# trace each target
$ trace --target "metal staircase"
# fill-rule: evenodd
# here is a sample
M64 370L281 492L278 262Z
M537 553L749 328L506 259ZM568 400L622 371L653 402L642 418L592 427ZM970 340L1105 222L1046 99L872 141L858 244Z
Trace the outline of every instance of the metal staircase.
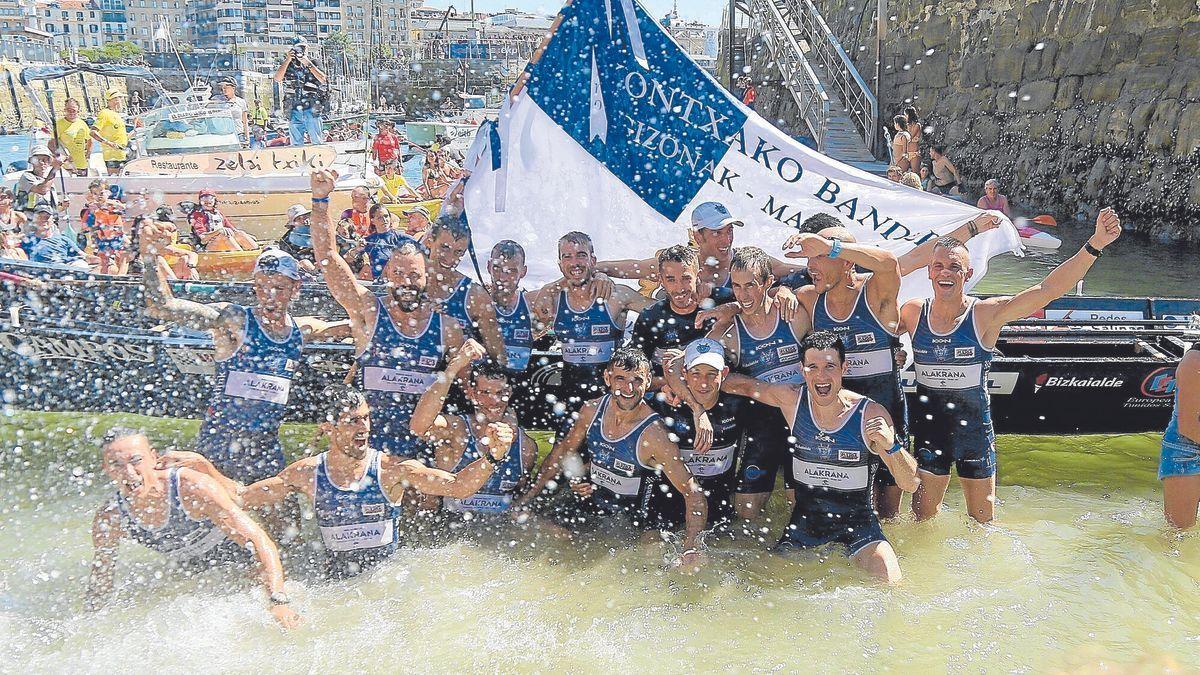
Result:
M888 163L877 160L873 150L886 156L886 148L876 148L879 114L877 98L867 85L811 0L747 0L746 7L750 12L751 35L760 38L767 47L780 72L783 84L795 102L820 151L837 160L872 172L883 173Z

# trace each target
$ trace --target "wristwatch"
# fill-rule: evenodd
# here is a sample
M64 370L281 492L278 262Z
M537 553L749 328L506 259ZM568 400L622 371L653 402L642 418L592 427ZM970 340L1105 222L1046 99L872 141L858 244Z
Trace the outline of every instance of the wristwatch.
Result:
M269 601L272 606L278 606L290 604L290 597L285 592L279 591L270 594Z
M1098 249L1092 246L1089 242L1085 242L1083 247L1086 252L1093 256L1097 258L1101 257L1103 253L1102 249Z
M503 463L504 459L498 459L493 456L490 451L481 453L484 458L494 467L499 467Z

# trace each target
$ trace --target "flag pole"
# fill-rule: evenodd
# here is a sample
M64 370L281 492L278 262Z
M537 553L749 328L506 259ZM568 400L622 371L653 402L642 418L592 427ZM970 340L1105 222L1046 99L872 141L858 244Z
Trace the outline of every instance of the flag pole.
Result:
M557 15L548 32L542 39L537 48L532 55L526 68L518 78L516 83L510 93L510 98L515 98L521 94L525 87L530 76L529 67L537 64L564 20L564 11L573 4L573 0L566 0L561 11Z

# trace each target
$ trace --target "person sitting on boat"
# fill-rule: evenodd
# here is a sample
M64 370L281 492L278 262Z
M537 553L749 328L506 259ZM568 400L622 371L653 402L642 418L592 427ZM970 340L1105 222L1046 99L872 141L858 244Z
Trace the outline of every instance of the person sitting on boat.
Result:
M397 550L406 518L400 506L410 490L428 496L467 500L481 490L507 465L508 449L514 445L515 432L511 422L501 421L487 424L479 431L478 454L454 472L426 466L414 459L392 456L371 445L371 409L364 393L340 382L321 391L322 413L318 427L320 433L329 437L329 449L294 462L277 474L245 486L222 477L208 461L193 453L171 453L166 459L168 464L190 467L220 481L243 509L272 509L302 494L311 502L325 553L324 571L327 577L338 579L357 576L379 565Z
M428 199L439 199L445 196L451 185L462 176L462 169L443 151L443 147L435 143L426 155L423 171L422 187Z
M393 250L413 238L393 230L394 217L383 204L374 204L369 209L370 232L353 248L344 256L357 271L359 279L369 281L377 279Z
M91 134L92 138L101 144L104 161L110 175L118 174L127 159L130 139L126 125L126 117L122 110L127 95L122 91L114 87L106 92L107 107L97 112Z
M360 186L353 189L351 193L351 207L341 213L339 225L339 236L348 235L353 238L358 239L364 238L372 233L370 213L372 202L371 194L367 187Z
M382 184L377 194L377 198L380 202L393 204L420 200L420 196L408 183L403 175L399 173L399 161L394 158L383 163L381 176Z
M267 533L232 500L225 486L204 473L185 468L161 468L159 455L144 433L116 426L105 435L101 443L103 472L116 484L116 492L97 510L92 527L94 556L86 592L86 607L95 611L113 594L118 547L122 540L130 539L166 556L172 566L188 571L202 571L217 563L259 568L256 576L268 596L272 616L284 628L298 627L301 618L292 610L285 589L285 577L276 544Z
M109 182L105 179L95 179L88 184L88 191L84 196L84 209L83 224L86 228L92 226L94 222L94 214L98 212L102 209L109 198L110 194L109 189Z
M317 280L320 276L320 272L316 267L313 255L310 226L311 208L303 204L295 204L288 208L288 221L284 234L277 243L280 249L288 253L297 259L305 281Z
M5 237L5 242L9 242L18 247L25 233L27 220L25 215L13 208L15 200L12 190L7 187L0 187L0 236ZM21 254L22 259L27 258L22 249Z
M153 216L145 214L133 217L130 231L131 235L128 248L133 251L140 251L140 233L146 225L153 224L164 237L165 250L163 257L168 263L166 270L169 277L176 279L194 280L200 278L197 271L199 255L189 247L178 244L178 228L175 224L171 208L165 205L157 208ZM137 271L131 269L131 273L143 273L139 261Z
M46 204L41 204L34 210L33 225L33 241L27 242L26 249L30 261L50 264L61 265L88 270L99 263L99 258L86 254L79 246L75 237L60 231L57 222L58 215L54 209Z
M389 119L381 119L377 122L379 129L372 141L372 157L380 171L390 162L399 161L402 142L400 136L396 133L395 122Z
M420 239L424 237L432 222L432 218L428 210L422 206L414 206L404 213L404 230L407 235Z
M999 211L1006 216L1011 217L1010 207L1006 195L999 193L999 181L993 178L986 181L984 187L984 193L977 202L977 207L986 210L994 210Z
M1192 344L1175 370L1175 398L1173 411L1162 440L1159 470L1159 477L1163 484L1164 494L1164 512L1167 522L1174 528L1189 529L1195 525L1200 504L1200 342Z
M917 397L911 399L910 428L922 483L912 499L913 513L919 521L934 517L940 509L950 481L951 468L957 471L969 515L982 524L994 518L996 454L987 377L1002 328L1010 322L1026 318L1076 287L1109 244L1117 240L1121 233L1120 219L1110 207L1099 212L1094 232L1078 253L1052 271L1042 282L1015 295L977 299L965 294L965 285L974 275L967 246L950 236L936 240L927 274L933 286L932 299L911 299L900 308L900 327L911 336L914 355Z
M199 207L191 212L189 219L192 234L197 240L202 250L212 252L243 251L256 250L260 248L258 242L246 232L236 228L232 224L217 207L218 197L215 191L206 188L200 191L198 197Z
M63 158L52 152L46 145L37 145L31 150L28 162L29 168L20 175L15 188L16 208L28 215L42 202L58 207L64 203L64 199L58 188L58 175L63 163Z
M124 203L114 199L106 199L99 209L90 213L90 223L85 224L84 232L91 235L99 260L99 273L104 274L122 275L126 273L128 261L125 252L127 247L128 233L126 223L123 217Z

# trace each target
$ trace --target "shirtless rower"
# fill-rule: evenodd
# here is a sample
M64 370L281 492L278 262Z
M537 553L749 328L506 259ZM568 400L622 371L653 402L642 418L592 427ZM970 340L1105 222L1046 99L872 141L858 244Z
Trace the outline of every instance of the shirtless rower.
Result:
M567 457L587 457L584 462L569 462L583 467L583 475L569 475L574 493L582 498L588 522L615 521L641 531L653 529L659 522L649 510L649 498L659 488L662 477L683 497L685 526L681 564L686 569L693 569L702 563L698 540L707 520L707 505L703 490L691 475L659 417L644 401L650 382L650 363L643 353L631 346L615 351L602 373L607 394L585 403L575 424L557 442L543 464L532 487L514 503L523 507L562 473Z
M444 508L450 512L492 515L508 512L513 498L526 486L536 458L537 446L530 436L518 426L516 415L510 408L511 387L508 372L496 362L485 359L486 353L483 347L473 340L468 340L421 398L410 422L413 433L424 436L433 446L436 466L447 471L459 470L480 457L487 447L481 445L485 429L494 424L505 424L515 430L510 445L506 447L494 473L478 492L467 497L442 500ZM470 410L463 415L443 412L452 381L469 368L465 391Z
M213 461L224 474L248 483L278 473L286 465L277 434L289 399L291 384L300 364L303 341L320 339L330 324L313 317L292 317L287 309L300 291L300 268L294 257L273 248L259 255L252 277L257 305L245 306L232 303L201 303L174 297L167 280L166 264L161 255L168 253L172 234L152 220L141 229L140 243L143 266L143 286L148 315L211 335L215 346L216 382L197 442L197 450Z
M705 202L695 208L691 216L691 231L700 264L699 283L699 293L702 298L711 298L717 304L733 301L730 266L734 250L734 228L744 226L743 222L731 214L726 206L718 202ZM595 269L615 278L658 280L658 262L657 257L643 260L621 260L598 262ZM770 258L772 276L786 285L801 286L809 283L804 267L796 264Z
M890 416L885 408L869 398L842 387L847 363L844 344L836 334L825 331L811 333L802 341L803 383L766 383L741 375L731 375L725 382L722 390L754 398L783 412L794 440L788 445L797 494L790 521L780 541L779 549L807 549L835 543L845 547L853 563L888 583L898 583L902 577L896 554L883 534L874 506L872 474L876 467L875 455L890 470L903 491L912 492L918 488L916 461L896 439Z
M734 371L770 383L798 383L803 378L799 342L811 329L811 320L807 310L797 311L791 320L784 320L778 302L767 292L774 284L771 259L758 247L743 247L736 250L730 264L736 314L733 319L720 321L708 335L723 344L726 359ZM747 409L747 439L740 462L735 508L743 520L753 520L761 514L773 490L780 468L784 470L786 492L790 503L792 494L789 469L785 461L788 441L788 428L782 414L769 407L751 403Z
M95 553L86 593L86 605L95 610L112 594L118 547L122 540L130 539L166 556L172 565L188 570L202 570L219 563L257 563L259 578L269 598L271 614L282 627L292 628L300 624L300 618L291 608L284 586L284 573L276 546L266 532L241 510L218 482L203 474L186 468L158 468L159 457L145 435L131 429L115 427L106 434L101 445L103 471L116 483L117 491L97 512L93 521L92 536Z
M1110 207L1099 213L1093 234L1078 253L1051 272L1041 283L1012 296L977 299L965 294L965 285L973 276L968 250L961 242L947 237L937 240L927 275L933 284L933 298L908 300L901 309L901 327L912 337L918 397L911 410L911 428L922 484L913 499L913 511L918 521L934 517L940 509L950 480L951 465L956 469L970 516L983 524L994 518L996 454L988 388L988 375L993 353L1003 327L1009 322L1028 317L1071 290L1081 281L1105 248L1121 235L1120 219Z
M604 381L605 368L619 343L625 326L628 312L641 312L654 301L623 285L615 285L606 298L597 298L594 289L596 258L590 237L582 232L569 232L558 241L559 267L564 279L547 285L532 294L529 305L540 330L552 329L562 344L562 389L567 416L564 421L569 424L572 415L588 400L605 390Z
M294 495L305 495L312 504L325 551L325 574L332 578L348 578L369 570L396 552L404 516L399 507L408 489L427 495L463 499L475 494L503 464L504 452L513 442L513 428L502 422L484 425L479 430L481 453L454 473L428 467L415 460L388 455L370 446L371 413L364 393L343 384L333 384L320 393L326 408L318 429L330 438L329 450L293 463L278 475L244 487L216 474L200 457L181 452L168 461L191 466L222 482L225 489L236 496L243 509L260 509L274 506Z
M312 234L314 253L333 297L347 311L356 351L355 386L364 391L371 408L370 446L391 455L429 459L425 444L409 431L409 421L419 398L433 382L442 359L463 344L463 332L457 321L437 311L437 304L427 296L426 260L418 242L414 239L396 249L385 265L381 277L387 289L382 298L378 298L366 287L359 284L353 271L337 250L333 223L328 211L329 197L334 187L336 172L316 170L311 177L313 209Z
M457 270L468 248L470 233L465 216L442 214L431 225L423 241L427 248L426 263L428 278L427 294L432 301L440 304L440 311L458 322L466 337L475 339L483 344L492 358L504 364L506 357L503 336L497 321L496 308L486 289Z

